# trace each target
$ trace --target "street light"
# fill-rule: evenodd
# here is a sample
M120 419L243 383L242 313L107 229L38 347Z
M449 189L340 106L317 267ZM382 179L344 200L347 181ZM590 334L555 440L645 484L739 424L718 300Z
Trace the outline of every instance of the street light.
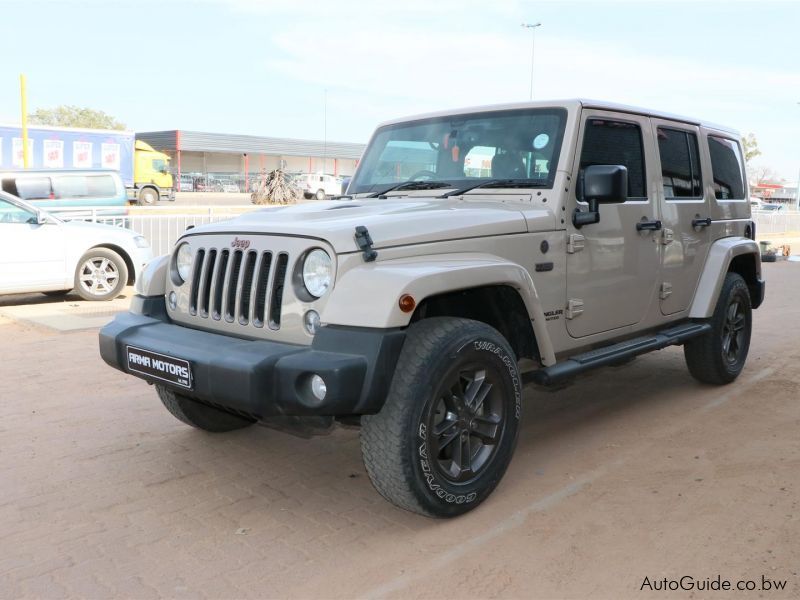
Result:
M530 92L529 97L531 101L533 98L533 89L534 67L535 36L535 30L543 24L540 21L535 23L522 23L521 27L528 29L530 29L532 36L531 64L530 85Z

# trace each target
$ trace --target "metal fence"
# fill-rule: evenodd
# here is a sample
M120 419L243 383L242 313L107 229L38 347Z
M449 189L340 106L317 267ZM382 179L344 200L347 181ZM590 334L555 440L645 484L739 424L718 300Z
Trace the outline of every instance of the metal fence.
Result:
M78 208L62 209L57 212L59 217L66 220L83 220L128 228L144 236L150 243L155 255L169 253L177 240L189 227L223 221L258 208L252 205L236 206L178 207L138 207L120 210L120 208ZM800 238L800 211L755 211L752 216L756 223L757 235L762 238L767 235L786 234L796 232Z
M780 211L753 211L753 219L756 223L756 230L758 238L762 238L766 235L797 233L800 237L800 212L779 210Z
M257 208L252 205L244 206L175 207L138 207L124 210L124 214L120 214L120 208L73 208L54 211L62 220L80 220L127 228L140 234L148 240L156 256L169 253L177 240L189 227L224 221Z

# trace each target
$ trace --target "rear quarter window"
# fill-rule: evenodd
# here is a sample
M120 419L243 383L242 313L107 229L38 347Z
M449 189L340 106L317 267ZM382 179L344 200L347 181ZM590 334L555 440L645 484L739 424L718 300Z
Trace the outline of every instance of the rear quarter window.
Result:
M743 165L741 152L738 142L730 139L709 135L708 140L709 151L712 167L712 175L715 197L720 200L745 199L745 190L743 172Z

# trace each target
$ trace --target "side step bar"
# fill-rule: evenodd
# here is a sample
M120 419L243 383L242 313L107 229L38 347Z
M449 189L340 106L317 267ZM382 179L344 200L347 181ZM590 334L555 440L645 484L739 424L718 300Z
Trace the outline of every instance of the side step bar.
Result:
M707 323L688 322L644 336L628 340L608 346L596 349L570 357L548 367L523 374L523 383L535 383L546 386L560 383L574 376L598 367L605 366L629 359L641 354L664 348L671 345L681 344L690 339L708 332L712 327Z

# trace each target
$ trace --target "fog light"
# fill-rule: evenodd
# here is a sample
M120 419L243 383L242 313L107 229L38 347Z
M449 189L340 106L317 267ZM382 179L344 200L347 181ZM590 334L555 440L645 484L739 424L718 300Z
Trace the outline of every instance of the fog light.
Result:
M318 375L314 374L311 378L311 389L312 393L316 399L321 401L325 398L327 391L327 387L323 379Z
M174 291L170 292L170 293L168 298L169 306L172 310L176 309L177 303L177 298L176 293Z
M309 334L314 335L318 331L320 324L320 317L316 310L310 310L305 313L304 318L304 323L305 327Z

